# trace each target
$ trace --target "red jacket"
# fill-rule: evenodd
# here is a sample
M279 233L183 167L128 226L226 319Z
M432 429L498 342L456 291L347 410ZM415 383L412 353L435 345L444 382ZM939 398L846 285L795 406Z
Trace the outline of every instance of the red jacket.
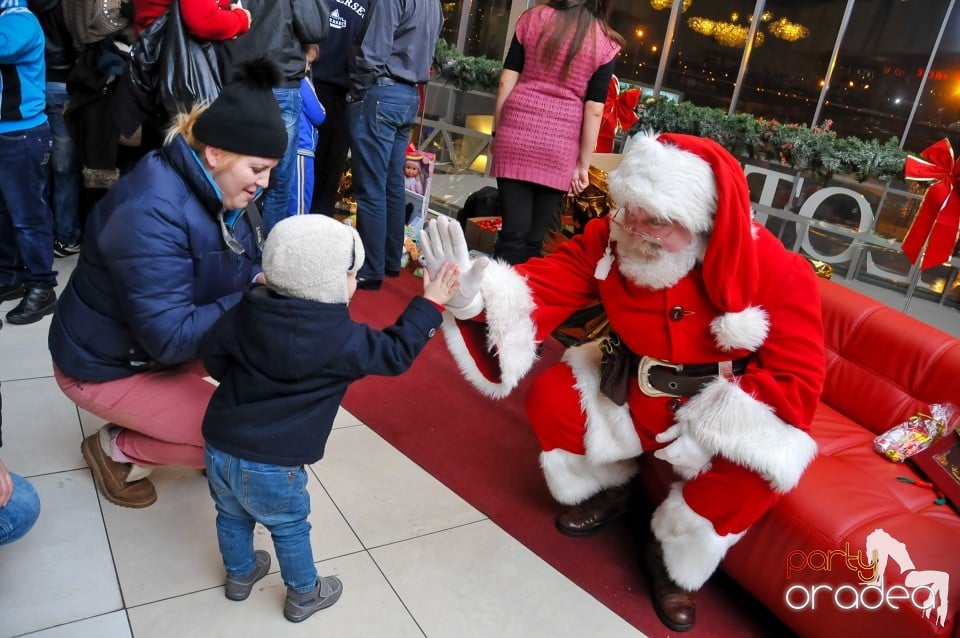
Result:
M190 33L198 38L206 40L227 40L247 32L251 26L245 12L241 9L229 10L231 0L180 0L183 21ZM170 6L172 0L133 0L134 16L134 26L137 33L148 26Z

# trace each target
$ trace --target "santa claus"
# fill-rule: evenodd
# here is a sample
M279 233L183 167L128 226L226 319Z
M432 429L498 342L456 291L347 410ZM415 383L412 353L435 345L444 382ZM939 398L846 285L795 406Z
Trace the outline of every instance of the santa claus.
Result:
M740 164L714 141L680 134L640 134L629 140L619 167L608 176L609 194L619 207L596 221L554 253L519 266L469 258L460 226L443 218L433 221L421 238L425 265L433 274L446 259L458 263L463 273L461 291L447 307L444 331L450 349L465 377L487 396L502 397L510 393L536 360L538 345L571 314L600 300L612 329L607 338L568 349L560 363L541 372L527 396L527 416L543 448L540 461L550 492L564 507L555 520L559 531L576 536L590 534L623 512L639 455L650 452L672 465L679 479L653 514L651 539L643 554L655 609L662 622L675 631L688 631L695 623L695 593L717 568L727 551L783 494L793 489L817 451L808 430L824 381L824 353L818 289L810 265L798 254L789 252L766 229L752 222L747 184Z

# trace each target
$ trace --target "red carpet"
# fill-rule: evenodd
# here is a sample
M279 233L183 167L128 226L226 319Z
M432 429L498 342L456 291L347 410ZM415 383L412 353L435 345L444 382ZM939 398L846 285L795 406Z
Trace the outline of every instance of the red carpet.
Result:
M574 539L559 534L552 524L557 507L547 490L537 462L540 448L524 418L523 398L536 369L510 397L497 401L485 398L464 381L447 350L443 337L438 334L407 373L396 378L370 377L352 385L342 406L547 562L637 628L652 637L675 635L659 622L649 602L647 586L638 565L637 540L649 525L649 511L641 502L632 520L617 524L590 538ZM698 622L690 636L790 636L791 632L720 572L698 594ZM412 296L422 291L422 281L405 270L399 279L388 279L380 292L358 291L349 308L354 319L381 328L392 323ZM557 361L562 352L559 342L549 342L537 369Z

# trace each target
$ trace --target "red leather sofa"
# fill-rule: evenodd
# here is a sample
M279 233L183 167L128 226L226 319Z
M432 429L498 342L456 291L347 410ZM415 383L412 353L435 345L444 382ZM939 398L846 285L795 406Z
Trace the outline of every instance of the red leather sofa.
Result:
M898 480L899 476L922 480L910 463L892 463L873 451L874 437L935 403L960 402L960 340L829 280L820 280L827 359L827 383L811 430L820 451L795 490L787 495L731 549L720 567L801 636L960 637L960 516L948 505L936 505L933 490ZM645 473L648 491L662 496L670 480L665 465L656 460L656 472ZM888 556L882 584L864 585L877 569L867 548L868 536L879 555ZM921 608L933 589L947 590L946 600L937 599L927 615Z

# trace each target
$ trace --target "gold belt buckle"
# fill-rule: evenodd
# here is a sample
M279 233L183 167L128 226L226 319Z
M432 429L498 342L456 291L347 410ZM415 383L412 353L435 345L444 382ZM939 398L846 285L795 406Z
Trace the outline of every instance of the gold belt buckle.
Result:
M663 360L648 356L644 356L640 358L638 366L638 384L641 391L644 395L651 397L678 397L679 395L661 391L652 386L649 382L649 377L650 369L655 366L663 366L678 371L682 370L682 364L673 364Z

